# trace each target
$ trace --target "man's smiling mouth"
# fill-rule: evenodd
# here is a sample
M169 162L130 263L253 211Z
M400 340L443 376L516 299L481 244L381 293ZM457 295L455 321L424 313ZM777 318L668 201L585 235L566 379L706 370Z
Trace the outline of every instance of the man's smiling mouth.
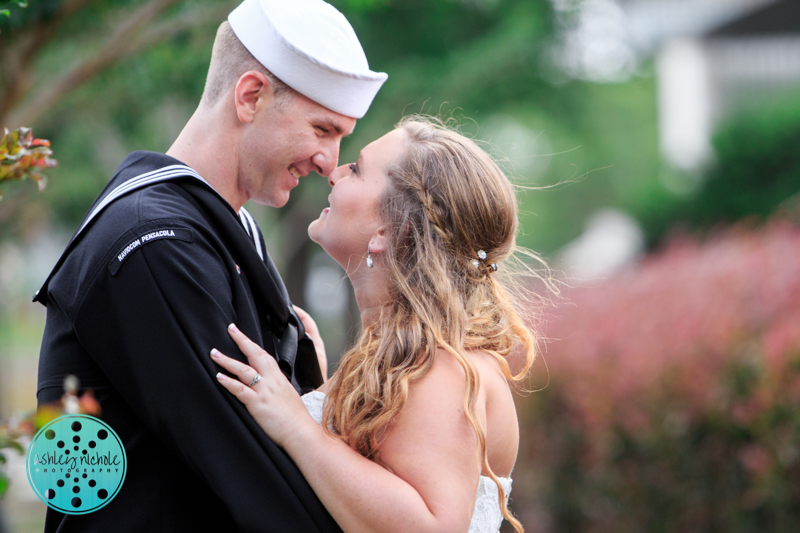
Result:
M288 168L289 171L295 178L300 179L302 176L294 167L290 165Z

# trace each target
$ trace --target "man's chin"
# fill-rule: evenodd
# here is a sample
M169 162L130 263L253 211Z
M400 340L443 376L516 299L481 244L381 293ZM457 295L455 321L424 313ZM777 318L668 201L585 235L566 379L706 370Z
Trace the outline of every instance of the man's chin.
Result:
M289 192L284 192L282 191L278 194L265 194L258 197L251 197L251 200L258 204L276 208L282 208L288 203L290 196Z

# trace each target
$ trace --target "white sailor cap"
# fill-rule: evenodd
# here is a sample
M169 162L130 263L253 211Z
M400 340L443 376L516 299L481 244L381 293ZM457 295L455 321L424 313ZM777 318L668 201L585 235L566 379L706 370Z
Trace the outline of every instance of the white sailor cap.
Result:
M336 8L321 0L245 0L227 17L230 25L239 40L259 62L282 81L303 95L337 113L354 118L363 117L381 86L387 78L387 74L371 71L360 43L348 20Z

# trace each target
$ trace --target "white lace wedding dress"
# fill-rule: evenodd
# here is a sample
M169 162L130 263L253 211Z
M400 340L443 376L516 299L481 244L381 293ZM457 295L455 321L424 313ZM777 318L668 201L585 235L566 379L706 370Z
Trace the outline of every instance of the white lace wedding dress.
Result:
M495 483L488 476L480 476L474 510L468 533L494 533L498 532L503 519L499 504L498 489ZM308 411L317 422L321 424L325 393L313 391L302 396L303 401ZM511 490L511 478L500 478L507 498Z

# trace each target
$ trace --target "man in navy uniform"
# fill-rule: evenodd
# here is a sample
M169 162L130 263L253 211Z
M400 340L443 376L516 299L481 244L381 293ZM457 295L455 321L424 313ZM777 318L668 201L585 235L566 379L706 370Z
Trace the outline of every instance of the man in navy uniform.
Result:
M300 178L313 171L325 177L337 166L340 141L366 112L387 75L371 71L354 31L341 13L320 0L245 0L218 29L205 90L199 107L167 153L134 152L127 157L91 209L35 300L47 305L47 320L39 364L38 402L48 403L61 398L64 375L75 374L84 388L93 390L102 407L102 419L118 434L125 447L128 463L123 487L109 503L95 512L77 516L48 509L45 531L120 532L244 531L287 532L339 531L292 462L260 430L237 399L220 387L214 377L219 370L208 355L212 346L245 359L225 331L232 322L274 356L299 393L323 383L316 355L265 247L260 230L242 205L249 199L278 208L284 205Z

